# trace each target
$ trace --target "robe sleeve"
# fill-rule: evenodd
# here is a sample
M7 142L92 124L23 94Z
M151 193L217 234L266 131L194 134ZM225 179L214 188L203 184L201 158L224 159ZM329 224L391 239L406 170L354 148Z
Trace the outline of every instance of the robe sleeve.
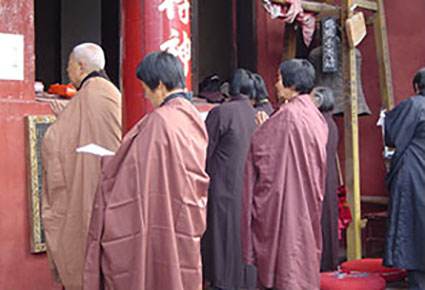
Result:
M83 290L91 290L102 289L101 286L103 283L102 279L101 258L101 238L104 226L105 212L105 208L106 206L102 184L102 180L101 178L96 192L93 207L92 215L89 228L87 244L85 264Z
M257 175L254 164L252 153L252 144L248 154L245 168L243 189L242 204L241 231L243 262L248 265L253 265L255 262L255 258L253 246L252 226L253 202L253 197L254 193L255 183L257 179Z
M208 143L207 156L207 161L211 158L214 153L219 142L220 137L222 134L221 124L220 119L220 115L218 110L218 106L210 111L205 122L208 133L209 139Z
M403 151L404 149L409 143L414 135L416 127L417 119L417 112L413 105L413 100L409 98L403 101L397 106L392 110L386 114L384 126L385 126L385 145L396 148L399 151Z

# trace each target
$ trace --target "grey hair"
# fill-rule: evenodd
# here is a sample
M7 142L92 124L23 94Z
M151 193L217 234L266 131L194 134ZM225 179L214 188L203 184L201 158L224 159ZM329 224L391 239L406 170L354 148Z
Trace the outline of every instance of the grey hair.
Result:
M319 111L324 112L323 113L332 111L334 107L334 101L333 92L331 88L327 87L317 87L313 89L313 91L314 101L319 110Z
M102 49L99 45L92 43L83 43L74 47L73 52L75 62L81 62L85 70L89 73L99 70L103 70L105 66L105 58L104 53Z

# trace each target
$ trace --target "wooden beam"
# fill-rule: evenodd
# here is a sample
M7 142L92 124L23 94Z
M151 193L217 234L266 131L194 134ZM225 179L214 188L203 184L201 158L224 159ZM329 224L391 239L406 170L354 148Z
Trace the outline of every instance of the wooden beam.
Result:
M375 18L374 24L375 40L377 53L379 73L379 78L381 93L381 101L382 107L388 110L392 109L394 106L394 101L392 81L392 77L390 61L389 49L388 44L386 24L384 7L383 0L377 0L378 5L379 9Z
M365 0L354 0L353 3L353 5L358 6L356 7L363 8L368 10L377 11L378 9L378 4L376 2Z
M357 72L356 62L355 49L349 47L346 31L345 22L351 16L353 12L351 8L353 4L353 0L342 0L341 18L342 28L342 56L343 78L344 88L343 92L344 96L344 118L345 140L345 178L348 201L352 214L352 221L347 230L347 260L359 259L362 257L361 236L361 229L364 225L361 219L360 198L360 178L358 138L358 112Z
M338 6L327 3L322 3L311 1L302 1L302 7L306 12L310 12L319 13L326 11L338 11L339 7ZM272 0L272 2L285 5L286 4L286 0Z
M295 58L296 54L296 37L295 24L286 23L285 25L284 36L284 42L282 60L284 61L286 60Z
M388 205L389 202L389 198L388 197L380 196L361 196L361 202L368 203L376 204L381 205Z

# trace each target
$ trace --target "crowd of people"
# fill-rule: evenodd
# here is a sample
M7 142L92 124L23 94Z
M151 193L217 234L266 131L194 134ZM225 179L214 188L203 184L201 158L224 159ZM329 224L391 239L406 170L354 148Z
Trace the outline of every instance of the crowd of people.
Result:
M276 91L279 105L273 110L264 81L261 76L244 69L237 69L229 80L228 97L210 94L221 103L215 106L204 121L192 102L192 93L187 90L183 68L179 60L168 52L156 51L146 55L137 67L136 76L141 82L145 95L156 109L142 118L121 140L121 94L104 73L105 58L101 47L91 42L75 46L69 58L68 75L78 92L66 107L52 106L58 119L48 130L42 142L43 186L42 213L49 263L55 278L67 290L127 289L198 290L207 286L213 289L320 289L320 271L335 271L338 261L338 220L336 154L338 131L332 117L333 101L332 90L325 87L315 87L316 71L307 59L294 59L282 62L277 70ZM425 289L424 236L425 141L425 69L421 69L414 78L415 96L407 99L387 114L385 126L387 144L395 148L396 152L388 179L390 197L387 242L384 264L407 269L412 289ZM76 148L92 143L116 153L111 157L76 152Z

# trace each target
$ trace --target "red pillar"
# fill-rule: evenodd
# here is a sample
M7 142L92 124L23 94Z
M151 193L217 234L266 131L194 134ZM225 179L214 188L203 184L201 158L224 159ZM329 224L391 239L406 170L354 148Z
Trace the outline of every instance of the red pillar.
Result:
M121 34L122 38L121 67L121 80L123 96L123 128L125 133L144 115L153 109L151 104L145 99L140 81L135 77L135 71L139 62L149 53L156 50L166 50L177 56L182 63L185 70L186 80L189 89L191 89L191 45L190 22L190 0L123 0L121 3Z

